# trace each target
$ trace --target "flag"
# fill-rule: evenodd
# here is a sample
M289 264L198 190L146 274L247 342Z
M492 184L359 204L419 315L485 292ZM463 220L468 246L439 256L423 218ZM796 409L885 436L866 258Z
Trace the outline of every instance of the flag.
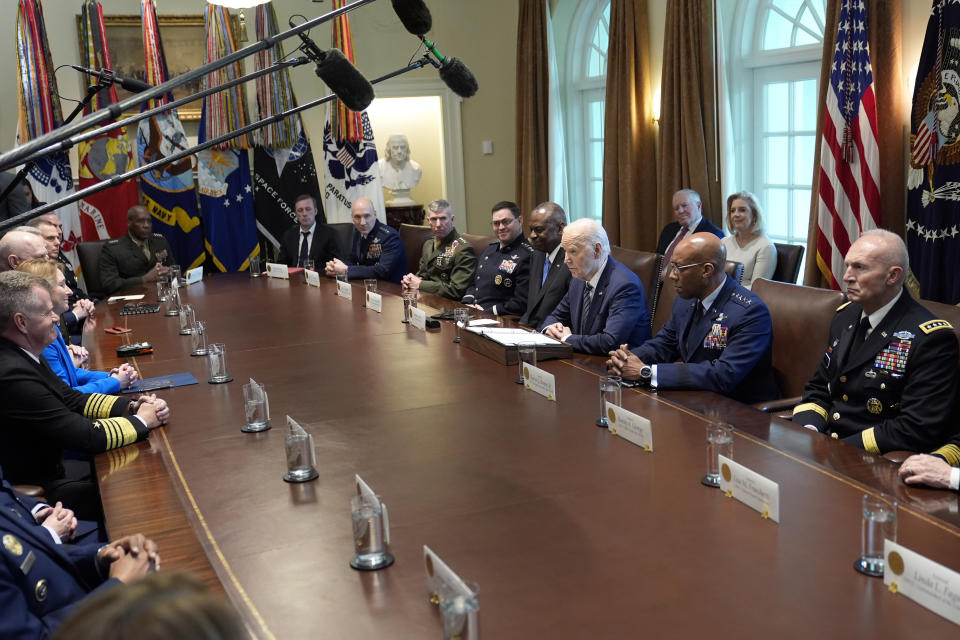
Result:
M302 194L311 194L317 199L318 221L325 221L313 155L300 115L296 114L259 130L259 137L254 152L254 194L258 229L266 242L276 250L285 231L297 224L294 212L295 199ZM259 120L293 108L296 104L288 69L261 76L256 81L256 89ZM279 33L272 3L257 5L256 30L258 41ZM255 68L259 70L270 66L285 58L280 42L255 54Z
M83 239L87 241L121 237L127 233L126 213L129 208L138 204L139 195L137 179L128 179L122 183L83 198L78 204L81 212L81 226ZM122 127L78 144L79 170L79 187L83 189L131 170L135 165L133 148L127 136L127 127ZM81 9L81 65L93 69L113 69L105 32L102 7L96 0L85 0ZM112 85L97 93L85 108L85 115L118 101L116 90Z
M205 247L219 271L236 271L248 269L250 256L259 254L247 147L249 143L247 136L241 136L198 153L198 182L206 241ZM202 142L248 125L248 118L243 87L235 87L204 98L198 140ZM226 7L208 4L205 23L207 48L206 59L208 63L230 54L236 49ZM218 85L243 75L242 68L238 62L206 75L203 80L203 89Z
M960 275L957 270L960 259L960 220L956 219L960 198L960 84L960 7L954 2L935 0L928 22L916 77L911 118L911 154L908 172L906 237L912 274L908 277L908 286L919 297L951 304L960 304Z
M163 234L168 241L176 261L184 270L200 266L204 261L203 235L194 185L191 155L159 165L141 176L141 187L144 205L154 218L154 231ZM190 146L176 111L169 110L140 121L137 136L138 157L141 164L147 164L167 157ZM153 85L161 84L168 79L166 63L152 0L141 0L141 12L146 63L146 83ZM143 105L143 110L171 102L173 96L169 93Z
M840 289L844 268L843 259L852 243L865 231L878 228L881 218L879 191L877 183L879 156L877 141L877 121L873 80L869 53L866 8L861 0L843 0L829 85L826 93L820 163L817 243L817 263L822 274L833 289Z
M18 98L18 143L22 144L54 130L63 123L62 113L52 58L46 33L42 7L39 0L20 0L17 14ZM74 189L68 153L58 152L43 157L36 161L27 175L36 199L46 203L55 202L73 193ZM62 222L63 238L61 250L74 264L78 264L74 246L81 236L80 221L76 203L71 203L61 207L56 211Z
M328 222L351 222L350 209L354 199L364 196L372 201L381 222L386 222L384 200L377 152L372 131L367 114L350 111L339 99L329 103L323 139L323 158L325 174L325 206ZM334 19L333 46L340 49L351 63L355 61L350 28L347 15L343 14ZM344 6L346 0L333 0L334 10Z

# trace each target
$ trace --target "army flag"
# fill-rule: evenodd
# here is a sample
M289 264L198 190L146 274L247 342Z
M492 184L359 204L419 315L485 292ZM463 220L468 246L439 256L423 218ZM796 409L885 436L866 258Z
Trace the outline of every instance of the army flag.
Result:
M354 199L364 196L372 201L381 222L386 222L384 201L379 164L371 126L366 112L352 112L338 99L328 104L328 115L324 130L323 147L323 159L325 178L325 207L328 222L351 222L350 209ZM347 15L343 14L334 19L333 46L341 50L351 63L355 60L349 23ZM334 9L344 6L346 0L333 0Z
M143 203L154 218L153 229L168 240L175 259L184 270L200 266L205 260L202 229L197 203L192 170L192 155L162 163L141 176ZM161 161L177 152L190 147L176 111L169 110L140 121L137 136L138 157L141 164ZM141 0L141 12L146 63L146 82L152 85L162 84L168 79L167 68L152 0ZM168 94L144 104L144 110L172 101L172 95Z
M127 233L126 214L128 209L138 203L138 183L134 178L120 184L88 196L79 201L82 235L85 241L120 237ZM79 170L79 187L83 189L131 170L135 165L133 148L127 136L127 127L122 127L78 144ZM81 65L94 69L113 69L105 31L102 7L96 0L85 0L81 9ZM99 91L85 108L85 115L118 101L116 88L112 85Z
M911 120L911 148L908 175L906 238L912 272L907 284L918 297L951 304L960 303L960 218L958 211L960 200L960 46L960 7L954 2L934 0L926 31L915 83Z

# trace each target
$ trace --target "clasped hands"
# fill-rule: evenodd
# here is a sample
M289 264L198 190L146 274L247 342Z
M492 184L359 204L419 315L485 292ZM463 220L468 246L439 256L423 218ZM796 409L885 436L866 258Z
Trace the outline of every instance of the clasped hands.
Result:
M611 374L617 375L626 380L639 380L642 367L646 366L644 362L629 350L627 344L623 344L617 349L608 353L610 357L605 363Z
M166 401L159 398L154 394L142 395L134 402L129 405L131 414L135 415L144 421L148 429L152 429L167 424L170 415L170 411Z

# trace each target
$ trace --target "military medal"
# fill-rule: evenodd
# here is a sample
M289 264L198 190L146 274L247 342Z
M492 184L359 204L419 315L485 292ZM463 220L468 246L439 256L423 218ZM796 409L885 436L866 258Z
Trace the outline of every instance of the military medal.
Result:
M16 556L20 556L23 551L22 545L16 537L10 534L3 535L3 545L9 552Z
M496 285L500 285L503 281L503 276L499 274L495 276L494 281Z
M881 413L883 409L883 405L877 398L871 398L867 400L866 406L868 411L872 414L877 415Z

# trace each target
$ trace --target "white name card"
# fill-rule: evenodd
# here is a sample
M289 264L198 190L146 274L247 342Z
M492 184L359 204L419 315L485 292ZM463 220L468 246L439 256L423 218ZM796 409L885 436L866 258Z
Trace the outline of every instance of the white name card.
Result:
M266 265L266 270L267 276L272 278L289 279L288 267L286 265L268 262Z
M720 488L728 497L732 497L761 513L765 519L770 519L779 524L779 488L778 484L724 456L718 456L720 471Z
M411 326L424 331L426 330L426 312L416 307L410 307L410 322Z
M440 583L444 583L452 587L465 597L473 597L473 592L460 577L441 560L438 555L434 552L426 545L423 546L425 568L428 584L432 593L431 595L436 595Z
M320 287L320 276L318 272L313 270L308 269L304 271L305 275L306 283L311 286Z
M960 625L960 574L898 544L885 539L884 546L884 584L888 586L891 592L903 594L919 604L956 624Z
M524 384L525 388L533 391L543 396L552 401L556 401L556 396L555 379L554 375L532 365L524 364L523 370Z
M336 280L337 288L337 295L347 300L352 300L352 288L347 281Z
M366 294L366 304L367 308L382 314L382 298L381 294L376 293L367 291Z
M190 269L185 273L186 283L187 286L199 282L203 279L203 268L204 267L200 266L193 269Z
M384 531L384 539L387 544L390 544L390 539L389 518L386 504L382 502L374 490L357 474L355 474L356 487L358 495L363 495L372 501L379 502L381 507L381 514Z
M652 427L650 421L621 407L611 404L606 404L608 429L613 435L617 435L649 452L653 451Z

